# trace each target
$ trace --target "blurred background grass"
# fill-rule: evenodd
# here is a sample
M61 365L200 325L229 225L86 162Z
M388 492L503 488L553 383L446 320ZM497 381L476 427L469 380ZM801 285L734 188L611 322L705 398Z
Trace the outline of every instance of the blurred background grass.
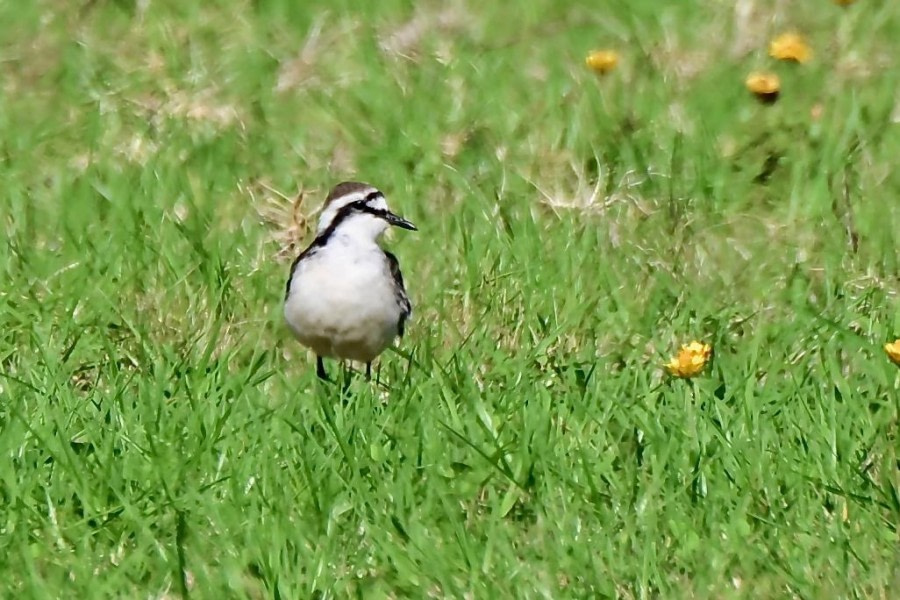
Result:
M6 595L18 597L716 597L889 597L898 580L897 372L880 347L900 334L896 232L900 231L897 38L900 10L893 2L791 3L770 1L585 3L532 0L526 3L221 1L201 3L99 1L0 3L0 214L8 243L0 251L0 476L2 576ZM371 182L421 231L387 241L402 262L417 314L399 351L381 358L381 388L354 380L345 394L316 385L307 354L284 331L279 308L289 262L309 239L308 223L329 187L348 177ZM666 379L659 365L694 337L712 343L716 358L703 376L689 382ZM779 63L766 54L773 35L800 30L815 53L807 64ZM757 103L742 82L755 69L779 74L782 96L771 107ZM583 62L595 47L619 52L617 69L599 78Z

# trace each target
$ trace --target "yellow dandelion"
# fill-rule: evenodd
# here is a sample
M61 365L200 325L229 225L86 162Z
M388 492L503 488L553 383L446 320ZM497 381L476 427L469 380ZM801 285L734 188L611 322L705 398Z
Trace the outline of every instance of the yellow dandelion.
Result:
M702 372L711 356L712 348L709 344L694 341L686 345L682 345L677 355L671 358L669 362L664 366L671 375L681 378L690 378L695 376Z
M771 41L769 47L769 52L770 56L776 59L786 61L791 61L799 63L804 63L810 60L812 56L812 50L804 38L799 33L793 32L787 32L778 36Z
M745 81L746 88L761 102L765 104L772 104L778 99L780 91L780 81L777 75L773 73L755 72L749 75Z
M585 60L586 65L595 72L601 75L605 74L613 70L617 65L619 60L619 56L617 52L613 50L596 50L589 53Z
M888 356L891 361L900 367L900 339L896 339L893 343L885 343L884 349Z

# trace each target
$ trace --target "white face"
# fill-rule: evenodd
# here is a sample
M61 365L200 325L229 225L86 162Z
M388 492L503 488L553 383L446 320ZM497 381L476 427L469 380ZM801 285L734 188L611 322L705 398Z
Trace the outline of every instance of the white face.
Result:
M357 182L342 182L333 189L327 199L318 223L317 236L329 237L335 235L360 241L375 241L390 225L410 230L417 229L413 224L390 211L382 193L370 185Z
M348 215L342 215L342 209L348 205L362 201L369 197L365 204L369 208L384 211L389 211L385 198L374 188L366 188L332 200L321 214L318 224L317 234L323 233L336 218L340 218L337 228L341 234L375 240L390 226L384 219L374 215L355 211Z

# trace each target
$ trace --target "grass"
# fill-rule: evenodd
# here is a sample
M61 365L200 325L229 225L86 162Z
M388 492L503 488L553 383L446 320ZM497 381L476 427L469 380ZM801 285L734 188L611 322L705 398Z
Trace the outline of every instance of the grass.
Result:
M900 581L898 435L900 375L881 347L900 335L898 120L898 6L865 0L844 9L831 3L637 1L596 5L540 0L517 5L465 2L296 3L283 0L195 2L62 2L0 3L0 221L8 242L0 250L0 577L4 597L322 598L363 597L570 598L889 598ZM421 230L386 241L401 261L416 309L405 339L378 362L380 386L350 376L347 391L317 383L312 359L287 333L280 311L288 263L309 239L308 222L330 186L348 177L373 183ZM691 381L668 379L660 365L692 338L714 345L714 361ZM816 55L808 65L775 64L765 54L770 36L794 27L806 34ZM783 80L780 102L763 107L742 86L747 72L773 69ZM583 56L599 46L618 50L621 64L603 78L587 71Z

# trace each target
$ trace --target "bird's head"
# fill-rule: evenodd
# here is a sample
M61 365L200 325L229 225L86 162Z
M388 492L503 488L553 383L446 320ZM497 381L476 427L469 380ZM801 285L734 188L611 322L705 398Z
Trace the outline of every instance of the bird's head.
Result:
M357 182L343 182L335 186L326 199L324 207L319 219L317 232L319 236L330 230L351 236L374 241L390 226L394 226L410 230L417 230L412 223L390 211L384 196L379 190L368 184Z

